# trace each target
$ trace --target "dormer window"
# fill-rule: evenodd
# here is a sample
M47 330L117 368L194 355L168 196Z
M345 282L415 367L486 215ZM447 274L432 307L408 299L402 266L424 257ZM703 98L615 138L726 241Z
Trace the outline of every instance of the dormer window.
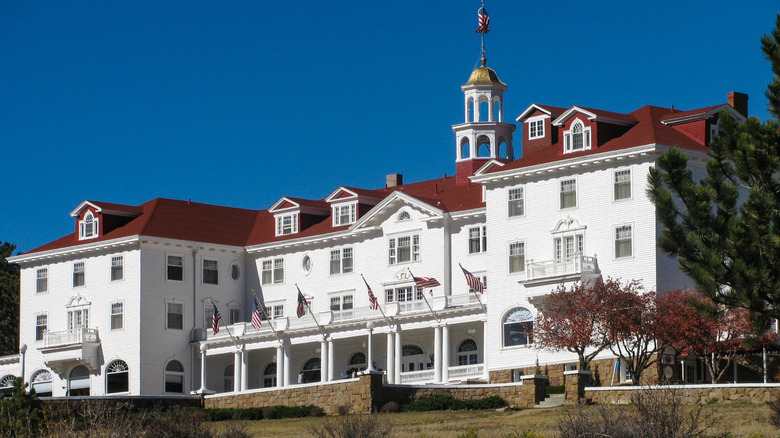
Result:
M564 152L567 153L575 152L583 150L591 149L591 127L585 127L581 120L574 120L569 131L564 131Z
M298 217L297 213L293 214L283 215L276 216L276 235L279 236L291 234L298 232Z
M531 119L527 122L529 127L528 134L529 140L532 140L542 138L545 136L545 118L540 118L538 119Z
M349 204L337 205L333 206L333 225L338 226L350 224L354 223L356 220L356 203L351 203Z
M79 239L88 239L97 237L99 228L98 219L94 217L91 211L88 211L85 215L83 220L79 222Z

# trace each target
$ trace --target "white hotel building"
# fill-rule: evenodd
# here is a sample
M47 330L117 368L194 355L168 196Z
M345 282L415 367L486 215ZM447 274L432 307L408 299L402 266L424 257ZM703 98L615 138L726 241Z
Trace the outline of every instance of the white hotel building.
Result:
M572 354L538 350L533 345L533 321L538 311L538 300L560 284L606 277L640 280L647 289L660 290L689 286L690 282L655 245L659 232L653 205L645 195L647 172L670 146L682 148L701 166L720 110L728 110L737 121L746 119L747 95L729 92L727 103L689 111L647 106L622 114L576 106L564 108L533 104L516 119L522 125L522 158L514 160L514 124L505 122L503 107L504 83L483 63L463 86L465 121L453 126L456 174L442 179L404 184L400 175L389 175L386 187L372 190L341 186L319 201L284 196L266 210L248 210L158 198L137 206L84 201L70 213L75 222L72 234L9 260L21 266L21 340L27 352L0 358L0 387L22 374L43 395L182 395L204 388L222 393L337 379L349 371L371 367L384 371L387 383L403 384L513 381L539 364L558 370L577 361ZM262 291L269 318L258 331L249 322L253 308L252 291ZM470 292L459 264L484 280L485 294ZM418 292L409 274L436 278L442 285ZM211 328L211 297L228 325L215 334ZM297 284L313 310L301 318L296 317ZM364 277L377 297L381 310L371 310ZM201 383L201 351L205 351L205 382ZM613 361L608 352L598 358Z

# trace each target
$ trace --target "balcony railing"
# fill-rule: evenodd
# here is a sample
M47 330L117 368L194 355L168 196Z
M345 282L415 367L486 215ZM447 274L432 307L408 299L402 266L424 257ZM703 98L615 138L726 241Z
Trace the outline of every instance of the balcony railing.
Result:
M401 373L401 384L418 384L429 383L434 381L435 374L434 370L426 370L405 372Z
M592 257L576 255L569 260L551 260L536 262L532 260L528 262L528 280L537 280L551 278L581 275L584 274L599 274L598 264L596 257Z
M484 364L474 364L470 365L449 367L449 378L457 380L466 380L472 378L480 378L484 377Z
M44 347L57 347L77 344L94 343L99 343L98 329L83 328L74 330L56 331L48 331L44 333Z

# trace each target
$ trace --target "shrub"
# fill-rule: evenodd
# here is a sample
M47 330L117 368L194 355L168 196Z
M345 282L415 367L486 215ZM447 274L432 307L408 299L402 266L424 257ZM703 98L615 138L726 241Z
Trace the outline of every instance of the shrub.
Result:
M381 407L380 412L385 413L396 413L400 411L400 407L398 403L393 401L391 401L386 403Z
M558 385L554 386L547 386L546 390L546 394L548 395L559 394L564 394L565 392L565 386L563 385Z
M480 399L472 400L460 400L455 398L449 394L437 394L431 396L419 399L411 402L403 406L403 411L407 412L412 411L456 410L472 410L495 409L509 405L502 397L495 395Z
M540 435L537 435L534 431L530 429L525 429L527 430L521 431L515 430L507 435L507 438L544 438Z
M478 429L476 428L471 428L465 432L457 435L457 438L478 438Z
M349 405L339 405L337 408L337 414L340 415L347 415L352 413L352 407Z
M13 383L13 387L10 396L6 396L0 395L0 436L36 436L42 426L41 412L35 405L35 400L36 395L33 388L28 394L25 390L28 384L24 384L22 378L16 378Z
M312 405L309 410L309 416L314 417L321 417L326 415L324 409L318 406Z
M280 414L278 410L274 407L270 406L266 407L263 407L261 410L263 419L275 419L280 418Z
M311 428L310 431L315 438L383 438L390 437L392 432L392 426L388 423L379 419L378 415L354 415L350 415L328 418L321 426Z

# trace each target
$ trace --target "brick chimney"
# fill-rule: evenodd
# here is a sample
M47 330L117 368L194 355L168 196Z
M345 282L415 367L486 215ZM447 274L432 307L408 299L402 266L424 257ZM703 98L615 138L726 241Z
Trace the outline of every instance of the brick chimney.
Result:
M403 174L399 174L395 173L397 174L390 174L386 176L386 187L388 188L403 185Z
M729 92L727 95L728 104L734 108L738 112L747 118L748 116L748 95L743 93L735 92Z

